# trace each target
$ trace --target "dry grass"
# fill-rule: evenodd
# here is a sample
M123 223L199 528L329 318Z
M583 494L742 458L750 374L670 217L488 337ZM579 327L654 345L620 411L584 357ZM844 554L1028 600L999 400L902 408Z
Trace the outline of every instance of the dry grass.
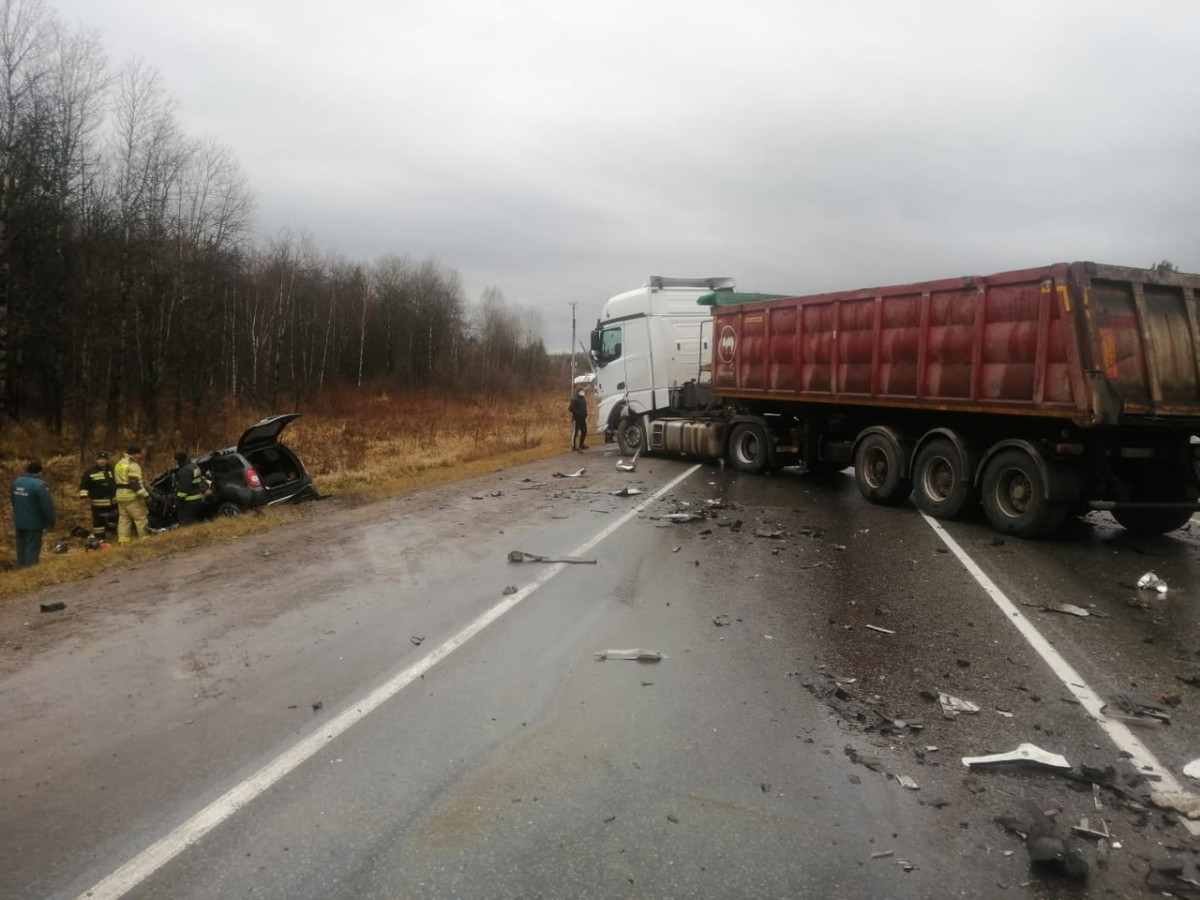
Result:
M370 500L399 495L562 453L570 446L570 423L563 391L542 391L515 398L494 399L375 394L366 398L356 394L328 395L288 428L282 440L302 457L323 494ZM302 516L310 506L270 508L263 513L178 529L127 545L85 554L81 540L67 536L73 525L90 526L90 514L75 492L83 469L92 464L71 447L100 445L98 441L63 440L26 428L8 427L0 436L0 478L5 485L22 472L28 458L41 458L58 512L58 525L47 531L40 565L17 570L11 509L2 519L0 535L0 598L11 597L48 584L75 581L105 570L274 527ZM242 409L225 411L187 432L140 439L147 453L142 467L149 478L170 467L171 451L182 446L196 454L234 444L245 427L267 413ZM50 553L50 544L62 538L72 548L65 554Z

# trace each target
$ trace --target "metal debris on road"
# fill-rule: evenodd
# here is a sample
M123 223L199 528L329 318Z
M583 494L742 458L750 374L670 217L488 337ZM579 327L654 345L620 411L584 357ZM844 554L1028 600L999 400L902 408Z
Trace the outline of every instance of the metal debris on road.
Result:
M420 646L426 638L423 636L419 636L413 635L410 639L412 643L416 646Z
M938 691L937 698L943 709L944 717L952 719L963 714L977 714L981 708L975 703Z
M753 534L756 537L772 539L780 539L785 536L782 530L776 529L756 528Z
M1140 577L1137 582L1137 588L1140 590L1153 590L1160 594L1166 594L1168 591L1168 585L1158 576L1152 572L1147 572Z
M508 561L514 563L529 562L552 563L591 564L596 564L596 559L573 557L550 557L519 550L513 550L508 553Z
M880 851L872 853L871 856L872 859L879 859L886 858L890 857L894 855L894 850L887 850L885 851Z
M865 628L881 633L886 634L894 634L897 633L893 630L869 624L865 624Z
M628 463L623 460L619 459L616 464L615 468L619 471L626 472L635 472L638 458L640 454L640 449L638 449Z
M1071 826L1071 831L1076 834L1087 837L1099 840L1110 840L1112 837L1103 819L1099 819L1099 828L1095 829L1091 828L1088 817L1081 817L1079 825Z
M594 655L598 661L613 660L626 660L650 663L656 663L668 657L660 651L639 649L628 649L624 650L610 650L596 651Z
M1016 750L1008 752L974 757L963 757L962 761L965 766L970 767L989 765L1020 764L1035 764L1053 768L1070 769L1071 765L1063 756L1046 751L1031 743L1021 743Z
M713 617L713 623L718 627L727 626L731 624L731 620L730 616L723 614Z
M919 786L916 781L909 776L905 775L897 775L895 777L898 783L903 787L910 790L919 790Z
M1155 726L1159 724L1170 724L1171 717L1163 707L1145 700L1125 694L1118 694L1112 699L1112 703L1120 712L1109 712L1109 704L1102 705L1101 712L1108 718L1129 724Z
M687 523L704 519L705 517L701 514L687 512L689 513L669 513L658 517L665 521L678 524Z
M640 489L627 487L617 491L610 492L611 496L626 497L639 495L644 492Z
M503 595L509 595L517 593L518 589L516 585L510 585L505 587L502 591Z
M551 477L560 478L576 478L584 476L585 472L585 468L581 468L572 473L564 473L558 472L552 473Z

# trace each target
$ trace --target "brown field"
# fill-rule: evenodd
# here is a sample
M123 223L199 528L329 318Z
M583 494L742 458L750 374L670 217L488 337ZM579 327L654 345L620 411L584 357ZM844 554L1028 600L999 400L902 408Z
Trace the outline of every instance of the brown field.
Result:
M539 391L516 397L488 398L388 394L328 396L301 411L304 416L288 427L281 439L300 455L322 494L360 502L394 496L561 453L570 448L570 424L564 391ZM92 463L93 448L104 447L102 439L80 440L78 436L56 437L9 423L0 434L0 477L10 484L32 457L42 460L58 514L58 524L46 532L40 565L16 570L11 506L0 519L0 598L11 597L48 584L78 580L111 568L270 528L319 512L319 503L271 507L261 515L249 515L177 529L126 545L86 553L82 540L68 536L73 525L90 526L90 512L76 493L80 476ZM129 435L110 448L114 465L127 443L139 442L144 449L143 471L148 480L173 466L172 453L183 448L195 455L235 444L246 427L271 412L247 407L221 411L188 431L150 437ZM60 555L49 547L56 540L65 540L71 549Z

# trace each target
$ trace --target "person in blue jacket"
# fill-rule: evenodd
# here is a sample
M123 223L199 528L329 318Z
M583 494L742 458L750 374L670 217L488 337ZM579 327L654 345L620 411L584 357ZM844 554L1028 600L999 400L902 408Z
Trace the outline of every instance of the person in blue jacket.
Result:
M18 567L32 566L39 562L44 529L53 526L57 520L52 498L47 484L40 476L43 467L39 461L33 460L27 464L25 474L14 480L11 487L11 500L14 512L16 536L17 562Z

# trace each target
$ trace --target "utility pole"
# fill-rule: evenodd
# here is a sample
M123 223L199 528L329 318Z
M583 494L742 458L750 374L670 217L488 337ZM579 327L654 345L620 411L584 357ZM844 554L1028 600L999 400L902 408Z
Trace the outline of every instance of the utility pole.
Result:
M573 395L575 387L576 357L575 347L576 345L576 312L577 302L571 302L572 316L572 332L570 356L570 386L569 395Z

